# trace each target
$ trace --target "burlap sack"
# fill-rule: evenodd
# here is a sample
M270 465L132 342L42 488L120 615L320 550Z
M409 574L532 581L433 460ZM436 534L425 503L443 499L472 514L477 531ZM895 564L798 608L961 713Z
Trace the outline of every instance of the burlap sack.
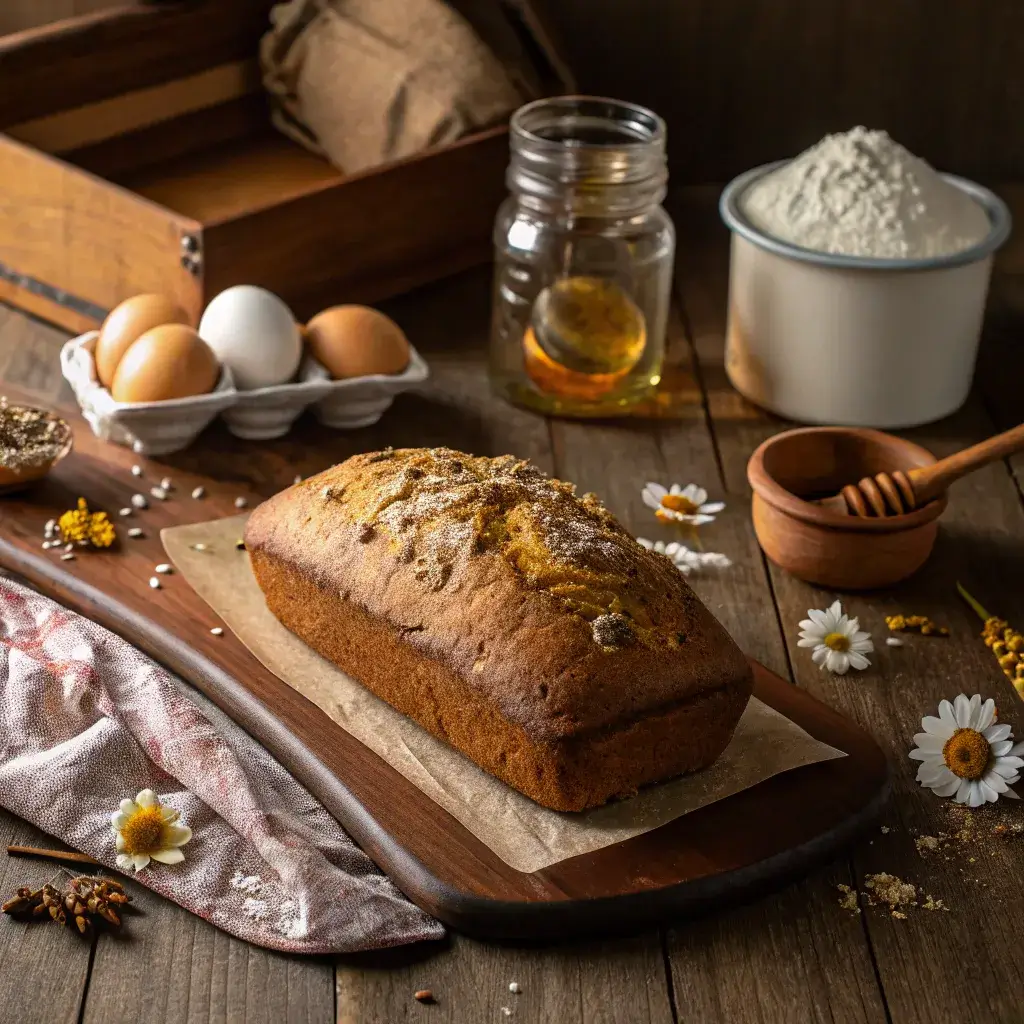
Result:
M329 159L350 174L455 139L468 132L496 123L530 97L524 76L516 75L517 83L461 15L440 0L290 0L272 9L272 29L263 39L261 49L264 83L272 98L274 124L295 140Z

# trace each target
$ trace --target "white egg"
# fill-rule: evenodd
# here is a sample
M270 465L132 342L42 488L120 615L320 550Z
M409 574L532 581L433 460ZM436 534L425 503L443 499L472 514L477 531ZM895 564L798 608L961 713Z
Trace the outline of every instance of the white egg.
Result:
M302 344L299 329L291 312L285 303L271 292L257 286L239 285L227 289L216 296L208 305L201 319L198 330L200 337L212 348L220 362L230 367L237 387L244 391L286 383L294 378L301 358Z

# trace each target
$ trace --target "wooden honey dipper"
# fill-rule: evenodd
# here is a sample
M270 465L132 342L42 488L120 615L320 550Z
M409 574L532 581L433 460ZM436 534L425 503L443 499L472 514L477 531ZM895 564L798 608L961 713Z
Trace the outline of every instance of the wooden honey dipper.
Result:
M1024 449L1024 423L926 467L912 469L905 473L900 470L863 478L855 485L846 485L839 494L821 500L816 503L830 510L863 517L885 517L904 514L926 504L939 496L955 481L979 468Z

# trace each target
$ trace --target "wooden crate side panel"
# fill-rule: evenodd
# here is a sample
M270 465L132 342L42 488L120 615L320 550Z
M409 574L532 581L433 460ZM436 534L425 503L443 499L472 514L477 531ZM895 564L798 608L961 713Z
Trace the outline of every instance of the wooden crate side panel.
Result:
M253 59L262 35L268 28L272 0L217 0L213 2L123 6L0 37L0 128L184 77L229 62Z
M202 244L198 225L64 163L0 136L0 266L8 282L22 276L48 288L67 292L67 306L104 311L130 295L145 291L161 291L177 300L196 317L201 311L201 281L180 265L181 235L194 234ZM25 309L46 316L45 309L25 304ZM21 306L16 294L11 301Z
M293 305L296 316L307 317L330 301L375 301L490 259L493 218L505 194L504 169L507 162L507 133L500 128L447 148L343 181L249 215L206 226L204 262L207 300L223 288L240 283L259 284L276 292Z

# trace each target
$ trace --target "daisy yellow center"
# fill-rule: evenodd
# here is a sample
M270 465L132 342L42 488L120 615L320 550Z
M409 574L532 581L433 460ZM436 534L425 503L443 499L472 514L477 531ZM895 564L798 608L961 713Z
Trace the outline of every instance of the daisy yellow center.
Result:
M666 494L661 499L661 505L665 508L671 511L686 514L693 514L698 510L698 506L688 498L680 494Z
M823 642L827 647L834 651L841 652L847 652L850 648L850 639L846 634L839 632L831 632L824 637Z
M990 749L989 743L979 731L968 728L960 728L946 742L942 751L945 764L953 774L963 779L974 780L980 778L984 773L988 764Z
M132 814L120 831L124 846L124 852L130 854L146 854L161 849L165 822L159 805L148 808L141 808Z

